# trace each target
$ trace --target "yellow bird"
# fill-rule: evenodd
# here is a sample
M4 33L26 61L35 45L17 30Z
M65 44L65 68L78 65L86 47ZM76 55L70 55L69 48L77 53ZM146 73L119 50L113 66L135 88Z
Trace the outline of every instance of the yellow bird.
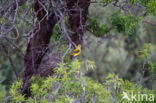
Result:
M72 56L76 56L80 54L81 50L81 44L78 44L77 48L75 49L73 54L70 55Z

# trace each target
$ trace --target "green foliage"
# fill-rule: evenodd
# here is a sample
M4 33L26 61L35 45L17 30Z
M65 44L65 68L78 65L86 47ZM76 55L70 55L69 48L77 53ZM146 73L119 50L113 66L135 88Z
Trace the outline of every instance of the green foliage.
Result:
M51 43L55 43L55 42L59 40L57 39L59 39L62 32L61 28L59 27L61 27L61 23L59 22L54 26L53 33L51 40ZM66 28L70 29L69 28L69 22L67 17L65 18L65 22ZM62 39L61 42L63 41Z
M112 96L119 101L122 96L122 91L127 91L130 95L130 91L127 89L134 89L135 93L137 93L136 84L132 83L128 81L124 81L117 76L109 75L106 80L104 85L94 81L87 77L83 76L83 72L95 68L92 61L87 61L87 65L84 62L80 63L79 61L74 63L74 65L70 64L71 60L69 55L66 55L64 59L65 64L58 64L61 66L55 70L57 74L56 76L45 78L36 77L32 78L32 82L31 89L34 97L28 99L24 101L23 96L18 93L18 89L21 86L16 86L12 87L11 91L10 91L13 97L12 102L17 102L25 101L29 103L33 103L36 99L38 103L39 102L48 103L50 99L57 103L67 102L68 103L75 101L77 99L76 101L80 101L80 94L82 97L82 92L84 92L84 87L85 87L86 96L85 102L87 103L91 101L91 99L96 98L96 102L101 103L108 101L107 103L110 101L110 97ZM115 13L110 17L108 12L114 13L114 9L108 5L110 7L102 7L102 9L97 8L97 6L94 8L97 13L92 13L97 17L95 18L89 17L89 25L87 26L87 30L92 32L94 35L99 37L104 36L110 31L108 27L111 26L116 26L116 30L120 33L121 38L116 41L117 39L107 42L105 39L105 43L108 43L107 46L99 46L99 49L94 43L95 47L92 45L90 49L86 48L89 50L88 54L92 56L99 65L96 70L93 74L99 80L105 80L105 77L108 72L112 72L114 71L123 74L127 76L128 73L122 71L126 71L125 64L127 68L131 68L132 65L135 64L134 70L138 76L139 72L137 71L141 65L134 62L135 61L139 61L131 58L135 57L135 53L129 58L132 60L125 59L124 63L121 59L116 59L116 57L125 57L125 52L122 52L123 48L119 42L116 46L116 42L120 41L124 41L122 35L123 32L125 35L134 33L135 28L139 18L135 18L128 14L122 14L123 10L119 13ZM12 68L7 60L8 60L0 49L0 70L1 68L0 77L1 81L0 88L0 100L8 95L6 92L11 84L15 79L14 72L13 74ZM155 45L155 28L148 24L146 28L142 23L141 25L148 30L146 30L141 28L141 33L136 32L135 35L131 41L132 42L131 46L129 40L131 35L127 39L128 43L126 44L134 48L133 50L130 48L126 53L138 49L134 43L134 38L144 42L140 42L136 45L139 47L142 47L143 43L147 40ZM143 61L148 61L148 68L153 75L156 76L156 65L155 60L152 61L151 59L153 55L151 56L151 46L147 45L143 50L139 51L140 57ZM141 3L141 5L145 6L145 12L150 13L156 13L156 0L129 0L131 5L139 3L139 7ZM17 51L16 49L12 50L13 47L11 42L7 42L9 46L7 46L8 50L10 53L14 63L16 67L19 71L22 66L22 59L17 56L19 55L14 55ZM17 17L16 23L19 30L20 34L26 34L33 28L28 26L24 21ZM21 10L25 11L31 3L29 5L29 0L23 6L19 6L19 10L19 14L27 19L27 20L32 21L32 17L29 14L33 12L32 8L29 13L25 16L25 14L20 12ZM59 40L61 32L60 27L59 29L60 24L55 26L53 35L51 39L51 43L56 43L57 40ZM23 39L19 38L19 42L15 43L24 53L25 49L23 44ZM108 21L99 19L98 17L101 16L105 17L107 14L109 18L112 18L111 24L106 24L110 22ZM1 17L0 20L0 24L9 23L6 27L9 28L10 22ZM102 0L104 4L115 2L117 0ZM147 16L147 20L151 21L153 24L155 21L155 19L150 19L151 17L156 18L152 15ZM113 89L107 90L107 84L110 84L113 83ZM130 11L135 12L142 15L138 9L134 8ZM66 51L68 47L62 46L63 55ZM91 49L95 52L100 55L95 55L91 53ZM138 80L132 76L131 75L130 80ZM66 20L66 25L68 29L70 24L67 24L68 21ZM7 35L5 36L17 35L13 33ZM107 57L102 56L107 55L108 60L102 59ZM106 49L109 49L107 53L103 53ZM100 10L105 12L103 13L98 13ZM121 4L125 0L120 0ZM140 26L135 29L140 29ZM4 0L2 0L2 2L7 2ZM82 65L86 66L84 69ZM26 35L20 35L22 37ZM152 85L149 82L148 85ZM143 89L145 93L147 91ZM101 78L100 75L104 76ZM70 50L69 54L72 52ZM16 84L15 82L12 86ZM80 86L84 84L85 86ZM117 89L120 88L120 91ZM98 96L99 100L96 96ZM0 4L3 5L3 3ZM92 10L89 11L92 12ZM117 52L120 51L120 53Z
M26 100L24 98L19 92L18 94L18 90L21 86L22 82L17 82L13 84L10 91L11 91L12 99L12 103L20 103L24 101L27 103L34 103L32 102L39 103L72 103L76 102L89 103L93 101L96 103L102 103L106 102L108 103L112 103L113 99L118 100L118 102L127 103L132 103L125 101L121 101L123 95L123 91L130 93L132 90L135 94L139 91L145 93L154 93L154 92L150 90L144 89L142 87L128 81L125 81L120 78L116 75L112 74L110 74L107 76L104 84L101 84L96 81L94 81L90 78L85 76L85 73L89 70L93 70L95 67L93 61L80 62L77 59L68 65L64 63L65 64L59 63L59 67L55 68L55 70L56 74L52 77L42 78L40 76L34 77L32 77L31 82L31 89L33 97L31 97ZM141 102L135 102L138 103L143 103ZM112 97L114 98L109 98Z
M112 14L110 18L111 18L111 23L112 27L110 28L109 28L105 25L104 24L100 24L98 21L98 19L94 18L88 17L89 25L86 27L88 31L90 31L94 35L98 37L101 37L106 35L106 33L107 33L116 28L116 29L119 33L122 32L123 32L124 35L132 34L134 32L136 25L139 21L139 16L135 17L134 17L128 13L125 13L124 15L119 12L116 12Z
M3 94L4 93L0 91L0 101L2 101L4 97Z
M151 57L151 50L152 52L151 44L145 44L144 47L144 49L139 51L139 56L145 58L149 60Z
M69 62L70 64L71 60L70 56L72 53L72 49L70 49L67 54L66 54L64 58L64 62L68 64ZM62 54L64 55L66 52L68 48L69 47L67 47L64 45L62 45Z
M151 63L150 66L150 70L154 77L156 77L156 64L155 63Z
M148 66L151 73L152 74L154 75L152 76L156 76L156 64L151 61L151 57L152 53L151 55L152 49L152 45L150 44L145 44L144 47L144 49L139 51L139 56L142 58L144 58L144 61L147 63L145 64L150 66Z
M107 25L99 24L97 19L95 18L88 17L88 19L89 25L85 28L92 33L94 33L92 34L98 37L104 36L108 31L108 28L105 26Z
M144 6L148 7L148 9L147 9L149 13L151 13L155 14L156 12L156 0L130 0L130 3L133 4L139 3Z
M115 0L102 0L104 4L105 2L107 4L112 2L113 1Z
M60 37L61 32L59 26L56 25L54 28L52 37L51 42L51 43L55 43ZM58 23L58 25L59 25L59 24Z
M4 20L1 16L0 18L0 24L3 24L4 22Z
M152 13L156 14L156 0L152 0L152 1L148 3L149 11Z
M141 3L141 4L146 6L150 1L151 0L130 0L130 3L133 4L137 3Z
M127 101L126 99L122 99L123 95L124 96L123 92L127 93L131 100L131 96L132 94L130 93L134 92L132 93L138 95L144 94L147 94L148 97L151 93L152 94L154 95L154 91L152 90L147 89L143 89L141 85L132 83L132 82L122 80L124 79L119 78L119 76L113 74L109 74L106 78L106 80L105 84L107 87L111 96L113 96L112 101L117 101L118 99L119 103L132 103L132 101ZM133 101L133 103L146 103L148 102L144 99L146 98L142 98L145 100L139 101ZM149 102L147 103L152 103L155 101L151 102L147 101Z
M12 96L12 101L15 103L22 103L24 100L24 96L18 92L18 88L19 90L22 85L22 82L20 81L18 82L13 83L11 87L10 92Z
M134 31L136 25L139 19L139 17L134 18L134 16L133 18L130 14L126 14L122 16L121 17L121 13L117 12L113 14L111 18L111 22L112 20L111 24L116 27L116 28L118 32L123 32L126 36L128 34L132 34Z

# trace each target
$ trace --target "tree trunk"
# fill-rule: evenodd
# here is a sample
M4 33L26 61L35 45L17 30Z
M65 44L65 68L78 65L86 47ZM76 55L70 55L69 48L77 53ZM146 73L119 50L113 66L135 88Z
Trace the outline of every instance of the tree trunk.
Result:
M72 40L76 45L84 43L83 42L83 36L85 32L86 20L87 20L88 10L90 4L90 0L68 0L67 5L69 12L68 11L69 19L69 23L71 31L71 32L70 36Z
M36 14L37 18L36 25L35 29L33 33L33 37L30 40L27 46L27 47L24 58L24 65L22 74L23 80L22 94L25 94L27 98L28 97L32 94L31 93L29 88L30 84L30 79L32 76L33 75L37 75L37 73L40 74L37 71L40 65L42 59L46 52L47 52L49 43L50 42L50 38L52 35L52 31L54 27L58 20L57 19L54 13L55 12L49 12L49 15L46 14L46 12L42 6L36 1L34 5L34 9L37 15ZM48 15L48 20L47 18Z
M58 20L58 18L56 17L54 12L49 12L47 16L46 12L47 13L44 9L42 4L41 6L38 0L36 0L36 1L34 4L34 9L37 17L36 26L34 30L33 35L28 44L27 47L24 58L24 65L22 74L23 80L23 86L21 89L21 93L26 95L24 96L27 98L31 96L30 85L30 78L34 75L40 75L45 77L49 75L53 74L53 68L56 66L51 66L53 67L49 69L45 69L41 70L43 68L40 68L41 61L46 52L47 52L49 43L50 42L50 38L52 35L52 31L54 27ZM82 44L83 37L84 33L85 24L87 19L88 9L90 2L90 0L67 0L67 7L69 11L68 13L69 17L69 21L71 32L70 36L72 40L75 44ZM48 15L48 20L47 18Z

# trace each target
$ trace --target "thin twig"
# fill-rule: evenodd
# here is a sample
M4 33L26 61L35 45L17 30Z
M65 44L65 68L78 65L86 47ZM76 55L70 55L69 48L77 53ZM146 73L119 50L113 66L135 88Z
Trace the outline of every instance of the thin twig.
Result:
M15 72L16 77L17 81L19 77L17 71L17 70L13 62L11 57L10 56L10 55L7 50L5 46L5 44L4 46L2 42L2 48L3 48L6 55L11 65L14 72Z

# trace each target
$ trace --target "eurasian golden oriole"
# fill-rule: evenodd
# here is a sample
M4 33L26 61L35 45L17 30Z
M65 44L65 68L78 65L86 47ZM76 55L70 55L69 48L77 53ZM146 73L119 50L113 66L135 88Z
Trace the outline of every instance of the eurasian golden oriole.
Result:
M71 56L75 56L74 57L80 54L81 50L81 44L78 44L77 48L73 51L75 52L71 54Z

